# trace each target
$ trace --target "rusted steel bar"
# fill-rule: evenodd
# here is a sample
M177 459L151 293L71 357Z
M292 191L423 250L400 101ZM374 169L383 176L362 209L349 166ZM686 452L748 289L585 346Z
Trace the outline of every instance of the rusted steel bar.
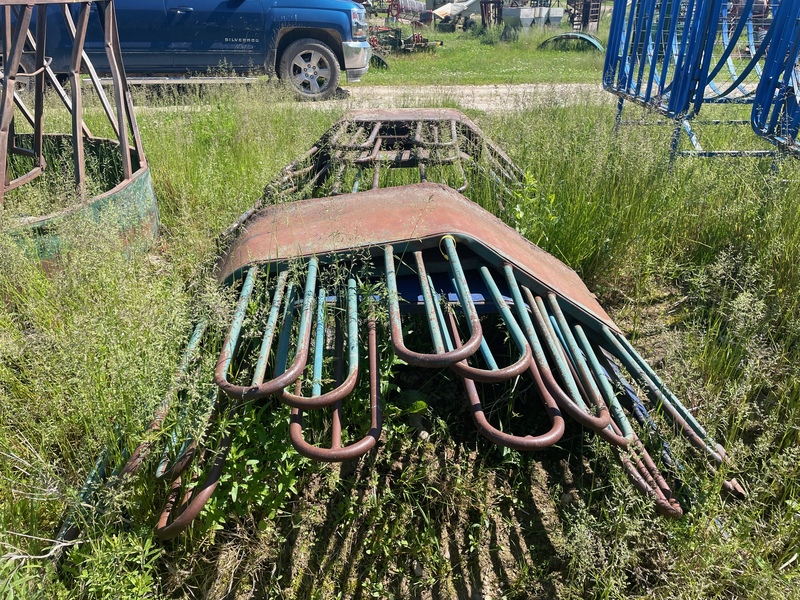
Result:
M121 150L123 174L123 179L127 180L131 178L133 172L130 154L130 146L128 138L128 125L130 115L126 105L125 96L127 88L124 78L124 71L121 67L121 55L117 37L116 18L112 0L108 0L108 4L104 3L98 3L98 13L103 31L105 50L108 61L116 99L117 121L119 126L118 137Z
M674 456L669 445L664 438L657 425L636 392L623 374L614 357L604 347L596 346L596 354L607 377L616 387L619 391L618 399L625 404L625 408L633 415L637 422L649 432L649 437L659 440L661 445L661 460L667 466L678 471L682 471L684 467Z
M152 434L161 430L162 425L170 410L173 401L183 383L189 365L195 359L202 339L207 327L207 322L204 318L197 324L182 356L175 376L172 385L165 396L145 431L145 440L140 443L119 473L120 477L132 475L137 472L143 462L148 456L153 443Z
M72 107L72 123L73 159L75 174L75 182L80 191L82 197L85 192L85 166L83 133L81 128L83 121L82 116L83 112L82 93L82 88L80 80L80 71L82 60L83 50L90 12L91 4L85 4L81 6L77 24L73 33L73 49L70 67L70 80ZM69 11L65 10L65 14L69 15Z
M64 88L56 75L48 65L45 65L44 72L47 78L49 87L54 90L59 98L70 113L74 112L70 96ZM37 51L38 46L32 33L28 30L27 35L27 44L33 51ZM84 121L82 127L83 134L88 137L94 137ZM23 110L24 105L20 99L16 102L18 109ZM88 61L88 58L83 59ZM31 124L33 127L33 120Z
M603 331L604 340L610 344L610 351L637 379L657 407L662 409L667 416L675 423L694 446L704 452L717 463L722 463L724 459L724 450L708 437L705 431L680 403L676 404L663 393L661 388L653 380L651 376L632 356L626 343L610 332ZM688 420L686 416L692 417Z
M233 435L231 431L227 430L222 433L220 441L213 452L206 448L197 451L201 440L192 440L183 447L170 467L160 465L158 472L164 478L173 480L155 532L161 540L172 539L186 529L199 514L214 492L222 475ZM287 303L282 302L288 274L285 270L278 277L259 359L254 369L250 389L256 389L263 385L263 379L267 365L266 356L270 349L277 315L282 305L291 315L291 283L287 294L290 299ZM242 287L228 335L224 343L223 355L228 351L232 358L259 270L256 265L249 270ZM196 454L201 465L209 455L213 455L213 461L201 485L197 476L191 479L179 505L178 499L183 488L182 476ZM216 421L221 409L219 404L214 401L203 436L207 436L212 422ZM236 412L245 398L234 396L236 402L231 409ZM230 364L230 358L223 361L226 372Z
M182 488L182 480L180 476L172 481L166 502L155 530L157 536L162 540L168 540L172 539L184 531L199 514L213 494L223 473L232 438L231 434L225 433L214 452L207 449L203 450L200 457L201 462L205 459L207 454L213 454L213 462L202 484L196 488L196 478L193 478L178 507L176 503Z
M22 7L22 9L16 24L16 31L12 31L11 24L11 9L5 11L5 18L7 34L6 43L8 47L3 65L4 71L2 94L0 98L0 104L2 108L0 119L0 169L2 169L4 185L0 189L0 210L2 209L8 176L8 166L7 155L9 144L9 139L13 121L14 90L25 39L30 23L34 6L28 5ZM8 42L10 38L10 47Z
M66 4L61 4L62 12L68 29L73 39L73 44L80 46L80 51L82 63L88 72L93 85L93 89L98 96L109 123L114 131L115 135L119 136L119 127L115 117L114 112L109 102L94 66L85 51L84 46L85 39L79 44L77 43L78 31L68 7ZM85 124L81 123L84 133L90 137L92 137ZM84 4L81 8L81 14L85 6L91 10L91 4ZM67 105L68 110L72 110L72 105Z
M461 375L471 410L471 415L480 434L494 443L520 451L528 451L537 450L551 446L560 440L564 432L565 424L558 407L541 380L538 369L535 363L529 362L528 367L551 422L551 429L546 433L536 436L517 436L498 429L490 424L483 408L474 380ZM456 347L461 347L461 340L455 323L450 313L451 331Z
M320 290L317 302L317 337L315 341L313 388L312 397L303 397L300 392L302 386L298 384L296 392L292 394L285 387L281 392L280 398L285 404L298 409L312 409L325 407L340 401L352 392L357 382L359 370L358 363L357 297L355 280L351 279L348 282L347 307L348 333L348 375L346 379L337 378L338 384L335 389L323 394L321 393L320 384L324 347L324 337L325 327L324 312L326 296L325 290ZM340 355L337 359L337 368L341 368L339 364L342 359Z
M607 410L607 406L593 375L570 329L554 295L548 294L548 300L551 310L550 323L558 339L562 344L562 349L580 389L582 398L588 397L594 405L602 410ZM628 436L622 436L618 435L614 426L610 422L609 426L596 430L597 434L611 444L626 448L630 440ZM541 310L544 304L539 304ZM627 418L623 422L627 424Z
M549 368L543 371L543 379L561 409L582 425L599 432L609 426L611 419L610 413L604 405L596 405L597 415L590 414L567 363L566 357L557 340L540 297L534 297L528 288L523 287L533 319L539 339L543 340L553 362L565 387L566 391L558 384Z
M369 388L371 421L368 433L359 441L344 447L341 444L341 426L342 400L338 400L334 408L334 426L332 434L332 444L330 448L322 448L308 443L303 436L302 430L303 420L303 409L292 408L289 430L291 443L300 454L309 458L325 462L340 462L357 458L367 453L376 445L381 433L382 421L382 415L380 395L380 376L378 360L376 325L375 317L371 315L368 319ZM341 354L340 352L338 369L341 369Z
M46 6L37 4L36 42L34 80L34 129L33 148L37 167L44 169L45 165L43 154L43 116L44 108L43 104L44 96L45 77L44 73L45 57L44 53L46 38Z
M639 492L653 500L657 510L662 514L674 518L682 517L683 511L677 500L673 498L661 475L657 468L650 458L640 441L636 438L634 445L638 451L648 458L646 459L628 455L625 449L613 446L618 459L630 481ZM621 436L621 432L617 429L616 434Z
M153 434L159 430L180 387L184 382L189 365L196 358L200 343L207 326L207 321L201 321L196 327L182 356L171 386L162 402L157 409L145 432L146 439L138 445L123 468L116 472L119 481L136 473L148 455L155 440ZM106 447L90 472L80 492L81 505L90 505L94 495L107 479L111 452L111 447ZM60 557L63 545L78 538L81 530L81 524L75 513L82 508L74 507L67 514L54 538L56 542L55 550L50 556L57 561Z
M654 406L665 414L692 445L710 459L708 467L713 474L717 472L712 464L722 464L727 461L727 455L723 447L712 439L699 423L650 368L626 340L610 331L602 331L603 339L610 343L609 352L619 360L644 389ZM737 479L723 480L723 489L737 496L745 496L746 492Z
M3 2L4 30L4 86L8 91L0 100L0 162L3 166L0 206L6 207L7 192L32 182L47 171L50 148L49 140L69 139L73 146L73 166L78 194L78 202L52 214L13 218L9 229L35 239L33 251L43 260L56 260L61 243L53 223L85 218L95 220L115 214L114 225L127 240L130 233L156 235L158 222L157 205L121 59L113 0L44 2L33 0L29 2ZM115 79L116 118L84 49L89 10L95 5L98 9L104 42L111 53L110 68L120 76ZM72 90L67 93L50 65L50 58L45 56L48 18L45 4L60 4L56 9L64 19L72 49L68 67ZM117 139L113 141L93 136L82 116L82 88L79 75L82 68L88 70ZM85 149L90 142L93 149L108 154L119 154L113 170L102 174L102 181L115 182L93 198L85 198L85 182L96 176L85 163ZM45 123L58 122L45 118L44 86L46 82L70 113L71 131L59 134L45 131ZM35 65L27 75L34 83L31 109L24 104L29 98L13 91L20 65L21 53L34 54ZM31 158L32 164L25 173L9 172L12 166L8 158L12 154ZM14 116L20 113L28 122L34 134L19 135L14 126ZM74 23L67 4L77 4L79 26ZM118 118L121 113L127 115L121 126ZM25 145L29 148L21 148L22 140L33 140ZM13 49L18 47L16 66ZM36 13L35 22L30 16L34 9ZM21 161L14 161L15 170ZM109 211L108 206L119 210Z
M610 409L614 421L619 427L623 433L624 437L630 442L633 438L634 434L629 421L611 386L607 375L602 368L596 355L584 332L583 328L579 325L573 325L573 330L577 341L579 342L580 350L586 358L593 374L598 384L605 402Z

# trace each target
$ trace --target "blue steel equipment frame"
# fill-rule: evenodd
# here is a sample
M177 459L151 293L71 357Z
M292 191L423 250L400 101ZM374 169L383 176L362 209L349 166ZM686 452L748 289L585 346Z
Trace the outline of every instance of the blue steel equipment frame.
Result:
M771 30L773 41L767 52L761 79L754 98L751 117L752 127L757 134L769 140L783 150L796 155L800 155L800 143L797 138L800 127L800 107L797 100L797 92L800 87L800 69L797 64L800 57L800 0L784 0L775 13L774 23Z
M756 156L773 155L773 151L751 150L704 151L690 125L704 104L753 104L752 125L761 136L782 148L791 148L797 126L793 98L797 77L794 66L797 58L799 0L772 0L767 4L760 4L759 0L632 0L629 5L623 0L615 0L603 78L604 89L618 96L617 125L621 124L624 100L648 107L670 119L675 127L671 147L672 153L677 155L681 134L686 132L694 151L679 153L700 156ZM727 120L707 123L750 124L748 120ZM742 62L740 42L744 42L749 56ZM760 27L763 37L757 36L756 27ZM773 17L771 21L765 18L771 10Z

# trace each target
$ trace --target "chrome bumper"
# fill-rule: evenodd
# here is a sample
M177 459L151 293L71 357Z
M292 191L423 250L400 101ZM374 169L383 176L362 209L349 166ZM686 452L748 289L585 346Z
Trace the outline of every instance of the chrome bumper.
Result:
M372 52L372 48L368 42L343 42L342 47L343 47L344 67L347 77L348 82L357 82L368 71Z

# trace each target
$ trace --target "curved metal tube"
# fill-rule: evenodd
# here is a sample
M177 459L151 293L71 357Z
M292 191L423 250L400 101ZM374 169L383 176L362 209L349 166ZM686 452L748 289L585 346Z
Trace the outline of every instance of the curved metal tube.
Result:
M544 385L535 362L531 361L528 367L535 382L541 398L551 422L551 428L547 433L537 436L518 436L501 431L490 424L485 414L474 380L461 376L471 409L471 416L480 434L494 443L520 451L528 451L537 450L551 446L559 441L563 435L565 427L564 420L558 407ZM461 341L454 320L451 315L451 330L456 347L461 347Z
M541 302L541 297L535 299L528 288L522 287L527 298L530 311L533 316L538 337L544 340L557 369L569 392L569 396L556 381L546 363L540 365L543 381L561 409L582 425L597 432L606 428L611 421L611 416L605 404L598 406L599 416L590 414L586 405L581 397L569 368L555 337L555 332L551 332L549 321L545 319L540 311L544 309L544 305L538 306L537 301Z
M247 303L244 286L240 302L237 306L229 334L225 341L217 363L215 375L215 382L227 395L235 399L250 400L262 398L275 393L298 379L305 367L310 343L312 312L318 265L317 259L313 256L309 261L295 358L291 366L271 380L260 384L247 387L231 384L227 379L227 372L233 357L241 326L246 313ZM266 361L271 345L274 329L268 326L265 330L260 359ZM244 285L246 285L250 275L258 267L252 266ZM286 280L282 272L278 289L282 289L280 283ZM286 306L287 315L291 315L291 306Z
M520 352L520 356L516 362L503 368L498 368L485 343L481 346L490 368L489 370L472 367L465 360L451 365L450 369L462 376L471 380L486 383L492 383L506 380L519 375L529 368L532 358L531 348L499 290L488 269L482 265L480 272L489 290L495 305L498 309L508 329L510 336ZM448 313L451 329L456 327L455 319L452 313ZM464 299L460 298L461 303L464 304Z
M681 518L683 511L678 501L673 498L670 490L659 471L639 439L636 437L633 447L642 457L628 456L625 450L614 447L618 459L630 481L639 492L653 500L659 513L674 518ZM616 433L621 434L617 428Z
M388 296L387 300L389 313L392 341L396 355L410 364L423 367L445 367L468 358L478 350L483 336L479 317L473 303L466 280L455 250L455 246L450 238L446 237L444 241L449 253L448 261L461 297L466 301L466 306L462 307L468 316L471 336L461 349L447 352L442 348L434 354L418 353L407 348L404 343L395 270L393 249L391 245L386 245L384 252ZM424 296L428 285L426 273L419 272L419 277Z
M584 396L589 396L595 406L606 406L597 384L590 370L566 320L561 310L555 295L551 293L548 297L553 316L557 325L552 324L559 339L563 341L562 347L566 354L571 368L577 371L577 380ZM617 429L610 425L595 432L601 437L610 443L622 447L626 447L628 443L628 437L616 434ZM623 420L627 424L627 419Z
M322 448L312 445L305 441L302 431L303 418L303 409L293 408L289 427L290 441L299 454L315 460L326 462L340 462L357 458L367 453L376 445L381 433L382 425L382 413L380 403L380 375L379 371L376 328L375 316L370 316L368 320L368 342L370 385L371 426L367 435L356 443L343 447L341 445L341 415L342 407L341 400L334 405L332 438L332 448ZM341 369L341 351L336 368Z
M184 496L179 507L175 506L181 487L181 477L176 478L171 484L167 500L161 514L155 530L158 537L163 541L172 539L184 531L199 514L213 494L220 480L225 464L231 441L231 434L226 434L222 439L215 453L214 461L203 483L200 488L190 487ZM203 451L203 459L207 451Z
M356 384L358 376L358 342L357 319L357 297L355 280L348 280L348 367L349 371L346 379L334 389L324 394L320 394L318 388L321 375L325 326L324 313L326 293L324 289L320 289L317 304L317 330L314 353L315 358L314 371L314 381L315 393L310 397L303 396L299 393L290 393L286 387L281 392L280 400L293 408L304 409L315 409L329 406L343 399L352 392Z
M604 52L605 50L600 40L593 35L579 32L566 32L548 38L538 45L538 49L542 49L546 46L562 40L572 40L585 42L600 52Z

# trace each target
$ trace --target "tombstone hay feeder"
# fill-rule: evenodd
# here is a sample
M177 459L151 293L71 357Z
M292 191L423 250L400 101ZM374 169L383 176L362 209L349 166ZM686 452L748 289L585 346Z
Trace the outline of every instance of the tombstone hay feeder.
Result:
M43 260L52 259L59 250L58 229L71 222L83 219L98 221L104 218L126 237L137 232L154 238L158 225L158 209L121 58L113 0L57 2L3 0L2 5L4 40L2 59L3 83L0 110L0 168L2 172L0 191L0 224L15 237L32 240L36 255ZM68 92L50 67L50 58L45 55L48 22L53 23L54 19L63 19L73 40ZM107 97L94 68L83 48L90 20L98 20L103 33L113 89L112 98ZM86 124L81 72L88 72L99 107L88 108L105 114L114 139L97 137ZM71 127L71 133L45 133L45 114L48 110L45 96L56 96L66 109Z
M663 514L678 518L683 512L659 466L677 470L681 467L655 429L668 423L685 436L711 472L726 461L726 454L644 361L573 270L527 240L479 204L501 213L520 183L521 171L465 117L452 109L352 112L331 128L322 139L267 186L263 199L223 234L225 249L217 264L218 281L236 293L231 318L215 336L205 320L197 325L175 379L176 383L156 413L144 440L117 474L135 473L159 441L163 450L155 475L171 482L156 534L170 540L188 527L212 495L223 473L233 434L224 417L247 403L262 403L277 420L281 402L290 408L288 442L302 455L318 461L337 462L359 458L375 448L381 435L384 402L396 401L386 393L397 380L395 368L415 369L427 378L444 369L457 379L478 432L493 443L521 451L544 449L560 441L569 417L607 441L631 482ZM181 388L199 377L213 379L215 392L197 401L202 408L191 408ZM109 466L101 461L83 491L86 504ZM657 443L657 457L652 457L636 430ZM172 436L155 435L168 418L173 420ZM735 479L722 484L728 491L743 493ZM198 375L200 364L214 365Z
M752 106L750 119L736 119L705 121L710 124L751 125L758 134L784 151L797 152L798 118L796 96L800 47L800 3L794 0L700 0L696 2L656 0L615 0L603 78L604 88L619 97L617 123L620 124L624 100L648 107L672 120L675 126L671 150L676 153L681 136L687 134L693 150L684 154L702 156L762 156L774 154L768 150L703 150L692 125L704 104L744 104Z

